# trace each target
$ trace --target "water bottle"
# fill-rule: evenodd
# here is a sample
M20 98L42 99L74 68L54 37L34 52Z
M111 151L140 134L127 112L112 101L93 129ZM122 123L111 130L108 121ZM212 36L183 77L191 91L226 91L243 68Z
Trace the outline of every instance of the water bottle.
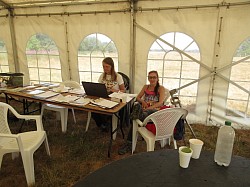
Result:
M223 166L229 166L229 165L231 161L233 146L234 142L235 132L233 128L231 126L231 122L229 121L225 121L225 126L220 127L218 134L216 146L215 151L214 160L218 165Z

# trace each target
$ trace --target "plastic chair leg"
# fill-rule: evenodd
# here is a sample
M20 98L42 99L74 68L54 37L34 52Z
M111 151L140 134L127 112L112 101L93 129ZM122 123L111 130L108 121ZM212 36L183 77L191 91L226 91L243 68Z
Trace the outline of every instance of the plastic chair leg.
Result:
M48 142L46 133L45 135L45 141L44 142L47 155L51 156L50 155L50 151Z
M67 129L67 125L68 113L68 109L66 108L61 110L60 109L61 123L62 132L65 133Z
M28 185L28 186L36 184L35 183L34 166L33 153L29 152L22 152L24 153L20 153L22 154L22 158L24 167L25 174Z
M73 119L75 124L76 124L76 119L73 107L71 110L72 110Z
M172 136L174 144L174 148L177 149L177 144L175 138L174 140L174 136L173 138Z
M87 132L89 127L91 116L91 112L88 112L88 116L87 121L85 132Z
M0 153L0 168L1 170L2 158L3 160L3 155L4 154Z
M155 143L155 141L152 141L148 139L145 139L145 140L147 144L147 152L152 151L154 151Z
M19 152L13 152L12 155L12 160L13 160L18 157L19 157Z

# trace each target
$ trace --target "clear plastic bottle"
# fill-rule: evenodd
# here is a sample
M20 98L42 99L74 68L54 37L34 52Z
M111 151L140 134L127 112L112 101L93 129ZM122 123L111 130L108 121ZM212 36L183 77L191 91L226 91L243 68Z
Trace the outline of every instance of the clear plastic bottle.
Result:
M215 151L214 160L218 165L222 166L229 166L229 165L231 161L233 146L234 142L235 132L233 128L231 126L231 122L229 121L225 121L225 126L220 127L218 134L216 146Z

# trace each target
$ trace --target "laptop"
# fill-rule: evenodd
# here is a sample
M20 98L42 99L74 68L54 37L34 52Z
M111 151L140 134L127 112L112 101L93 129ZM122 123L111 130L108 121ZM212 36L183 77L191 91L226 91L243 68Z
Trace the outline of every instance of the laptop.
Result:
M109 98L107 90L105 84L99 83L88 82L82 81L82 84L85 91L86 95L90 96L94 96L104 98Z

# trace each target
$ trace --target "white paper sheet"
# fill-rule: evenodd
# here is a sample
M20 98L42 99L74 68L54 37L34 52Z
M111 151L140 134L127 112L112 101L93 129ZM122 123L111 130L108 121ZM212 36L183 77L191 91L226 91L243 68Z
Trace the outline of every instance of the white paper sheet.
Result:
M104 108L112 108L117 105L119 104L119 103L105 99L101 98L93 100L91 100L91 103Z

